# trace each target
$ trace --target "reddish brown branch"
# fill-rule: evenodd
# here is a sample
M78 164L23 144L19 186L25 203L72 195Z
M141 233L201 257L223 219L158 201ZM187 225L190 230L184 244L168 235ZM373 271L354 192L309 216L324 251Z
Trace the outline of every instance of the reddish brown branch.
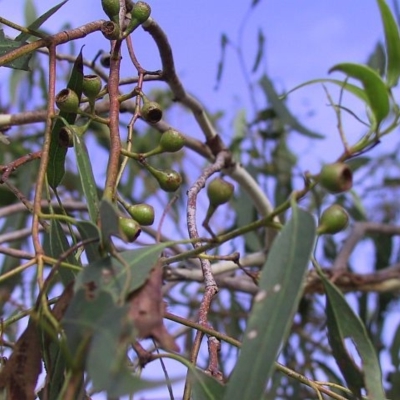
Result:
M33 153L29 153L13 161L6 165L0 165L0 170L2 173L2 175L0 179L0 184L3 183L8 180L9 176L13 172L19 167L30 161L41 158L42 152L43 151L38 151Z

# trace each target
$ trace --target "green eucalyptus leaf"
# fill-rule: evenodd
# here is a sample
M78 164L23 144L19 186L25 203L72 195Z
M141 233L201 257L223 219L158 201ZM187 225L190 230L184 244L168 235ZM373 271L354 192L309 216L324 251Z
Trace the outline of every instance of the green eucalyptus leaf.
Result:
M89 155L84 140L83 135L81 135L73 129L73 140L79 175L86 200L89 214L91 221L95 224L97 223L99 216L99 202L96 184Z
M224 400L260 399L274 370L274 364L282 344L286 337L290 328L301 297L303 281L314 245L315 235L315 221L310 214L294 206L292 217L282 230L273 243L266 262L263 268L259 285L259 291L254 300L253 309L249 318L240 355L225 392Z
M265 41L265 37L263 32L260 28L258 32L257 48L257 52L253 67L252 68L252 73L256 72L260 64L263 57L264 51Z
M221 56L219 62L218 61L217 74L215 87L216 89L218 88L222 78L225 62L226 47L229 42L227 35L223 33L220 38Z
M67 347L69 351L72 361L78 365L84 362L85 356L83 350L86 346L92 335L96 330L98 323L105 314L110 311L114 312L117 307L110 294L100 289L93 284L88 285L83 288L77 289L61 321L62 326L65 332L67 343Z
M277 93L270 79L265 75L263 75L259 83L265 94L268 102L269 102L279 118L286 125L287 125L294 130L308 137L318 139L324 138L322 134L317 133L310 130L304 126L293 116Z
M47 175L49 184L54 190L61 182L65 173L65 159L67 151L67 147L60 145L59 140L59 133L64 124L61 119L57 119L52 129L49 156L49 160L47 168ZM74 64L70 78L67 87L72 90L77 94L79 99L81 98L82 94L83 72L83 61L82 50L81 50ZM75 121L77 114L73 113L60 112L59 116L64 118L71 126Z
M110 201L106 199L102 199L100 205L100 218L101 238L101 242L102 248L107 249L109 248L110 238L111 236L115 236L121 238L123 237L120 228L118 213L116 208Z
M27 27L32 30L36 30L53 15L69 0L65 0L53 7L38 18ZM23 42L27 40L31 35L27 33L22 32L22 33L18 35L14 40ZM31 2L27 2L27 5L32 4Z
M221 384L221 382L203 372L202 370L196 369L194 374L192 374L192 400L205 400L203 399L211 400L219 400L223 398L225 391L225 386Z
M149 382L134 376L128 367L126 357L126 348L128 339L134 341L133 331L132 327L126 326L126 315L129 307L123 306L109 309L96 324L96 329L91 342L87 360L87 371L92 381L93 387L95 391L106 391L109 396L114 398L134 393L140 390L146 389L157 386L157 383Z
M368 105L373 115L374 123L374 127L375 129L388 114L390 110L389 94L385 84L377 72L367 66L359 64L349 63L342 63L336 65L329 70L329 72L339 71L344 73L350 77L360 81L362 83L366 96Z
M322 274L320 274L325 290L327 297L327 324L332 352L345 379L350 388L357 397L363 387L367 389L369 399L382 400L386 399L382 385L382 375L379 362L376 351L372 344L367 331L360 319L353 311L346 301L341 292ZM363 370L362 374L352 360L345 347L344 342L345 338L350 338L356 347L359 355L362 360Z
M365 103L369 102L365 92L359 87L349 83L346 81L342 81L334 79L329 79L323 78L321 79L316 79L310 80L299 85L295 87L289 91L283 96L281 98L285 98L291 93L299 89L309 85L320 83L324 84L325 83L332 83L339 86L345 90L346 90L358 98Z
M100 231L96 225L89 221L78 221L77 225L76 225L79 232L81 236L81 240L93 239L93 242L88 243L84 245L85 250L87 259L88 259L89 263L100 260L101 256L99 251L100 235Z
M397 86L400 74L400 37L397 23L390 9L385 0L377 0L384 28L387 58L386 73L387 86L389 87Z
M5 36L3 29L0 29L0 56L5 55L11 51L16 49L20 47L26 43L14 40L9 38ZM19 70L30 71L29 62L32 56L32 53L28 53L8 63L0 66L3 66Z
M50 230L49 234L50 238L50 256L57 259L65 252L70 248L68 241L60 223L56 220L51 220L50 225ZM76 273L70 269L59 267L59 273L64 286L67 286L70 282L74 280ZM65 261L71 264L76 265L80 265L80 262L75 258L73 252L66 257Z
M86 287L89 283L93 283L96 287L100 287L112 295L115 301L123 299L130 293L140 288L145 283L153 269L157 264L161 254L164 249L174 242L165 242L137 249L124 251L118 254L120 259L107 257L90 264L79 273L76 279L76 290ZM109 272L105 276L104 272Z

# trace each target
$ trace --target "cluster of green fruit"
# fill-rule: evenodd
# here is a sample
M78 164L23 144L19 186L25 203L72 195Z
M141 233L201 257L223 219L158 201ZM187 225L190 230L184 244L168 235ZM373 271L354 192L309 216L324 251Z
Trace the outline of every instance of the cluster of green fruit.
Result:
M328 191L335 194L344 192L350 190L352 186L352 173L348 165L344 163L339 162L335 163L324 165L318 177L318 180L321 186ZM317 232L319 234L335 234L344 230L348 226L349 220L349 216L343 207L337 204L334 204L324 210L320 217Z
M176 152L182 149L185 143L185 137L179 132L171 128L161 134L158 145L153 149L146 153L129 153L132 157L139 161L142 166L156 179L161 189L167 192L174 192L179 189L182 183L182 177L178 172L172 169L161 170L152 166L147 162L147 158L159 154L167 152L171 153ZM151 225L154 220L154 210L150 205L144 204L125 207L133 219L129 218L121 217L120 220L121 229L129 241L134 241L140 232L140 225ZM73 90L67 88L60 91L56 97L56 104L60 111L71 113L77 113L79 108L80 100L78 96ZM140 111L140 115L143 120L151 124L155 124L161 120L163 114L160 106L157 102L151 101L142 93L140 94L143 103ZM101 92L102 85L99 77L95 75L85 75L83 79L82 92L94 111L94 103ZM73 146L73 134L81 136L85 133L89 125L88 123L84 125L74 125L64 126L61 130L59 136L59 141L60 145L68 147Z
M105 37L110 40L120 40L125 38L150 17L151 9L147 3L140 1L135 3L131 1L126 1L126 18L129 22L125 25L123 24L123 32L121 32L119 19L120 13L120 0L102 0L102 6L104 11L110 20L103 24L102 32Z

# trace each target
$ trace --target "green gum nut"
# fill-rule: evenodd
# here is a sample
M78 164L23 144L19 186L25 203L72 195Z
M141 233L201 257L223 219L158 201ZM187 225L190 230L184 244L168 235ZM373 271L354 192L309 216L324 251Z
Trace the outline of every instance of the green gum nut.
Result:
M159 122L162 118L162 114L163 116L162 110L160 106L157 102L151 101L150 101L145 97L143 97L143 105L141 108L140 112L141 116L145 121L153 124Z
M228 202L232 197L234 190L234 186L230 183L219 177L212 180L209 184L207 188L207 195L209 199L210 205L215 208L223 204Z
M123 217L119 217L119 223L120 229L123 235L128 242L133 242L137 239L141 232L141 228L139 223L131 218Z
M149 5L147 3L139 1L139 2L135 3L132 8L130 12L131 16L131 20L127 27L127 28L124 34L126 36L130 34L131 33L149 18L151 13L151 9Z
M321 216L319 221L319 225L317 229L317 234L335 234L344 230L348 226L349 220L349 216L347 212L339 205L335 204L325 209Z
M100 77L96 75L86 75L83 77L82 90L84 94L90 101L94 101L99 93L100 93L102 86L102 82Z
M174 192L179 189L182 183L182 178L180 174L176 171L171 169L161 170L157 169L153 167L148 164L144 165L150 173L154 176L158 183L161 189L167 192Z
M119 19L120 4L119 0L102 0L102 7L105 13L110 19L111 20L118 23Z
M59 144L62 147L73 147L74 143L74 142L73 138L74 134L80 137L84 135L84 134L87 130L90 124L90 120L84 125L75 125L63 126L60 130L58 138Z
M72 90L68 88L66 88L62 90L57 94L55 99L57 107L63 112L71 113L75 113L77 110L79 106L80 101L77 94Z
M149 226L153 224L155 216L154 209L151 205L142 203L143 204L138 204L132 205L127 208L127 210L131 217L141 225L144 226Z
M327 190L332 193L341 193L350 190L352 186L353 182L352 177L352 173L348 165L339 162L337 163L327 164L323 166L319 175L319 182L323 188Z
M136 19L141 24L143 23L150 17L151 13L151 7L145 2L139 1L134 4L132 9L131 12L132 19Z
M163 133L160 139L159 145L163 152L176 152L182 149L185 143L185 139L183 135L179 132L173 129L169 129Z

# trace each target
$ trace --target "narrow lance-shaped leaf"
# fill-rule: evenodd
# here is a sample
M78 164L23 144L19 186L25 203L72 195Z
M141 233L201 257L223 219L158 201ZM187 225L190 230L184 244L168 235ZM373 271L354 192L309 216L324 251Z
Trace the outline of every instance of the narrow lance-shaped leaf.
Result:
M290 90L283 96L280 98L284 99L290 94L295 91L306 86L313 84L322 83L320 84L328 83L332 83L339 86L345 90L349 92L358 98L363 102L368 103L368 99L364 91L360 88L346 81L342 81L334 79L319 78L321 79L316 79L310 80L299 85Z
M333 348L333 353L339 367L351 389L358 391L356 387L361 385L354 380L364 380L363 385L367 390L369 398L376 400L385 400L385 396L382 384L382 375L378 358L375 350L371 342L365 327L359 318L353 311L344 298L341 292L322 274L320 276L322 280L327 296L328 327L331 345ZM343 361L344 338L351 338L357 350L362 362L363 368L363 374L357 374L356 369Z
M27 27L32 30L36 30L53 15L69 0L65 0L53 7L38 18ZM17 41L25 42L31 35L27 33L22 32L22 33L18 35L15 39Z
M173 242L165 242L138 249L130 250L119 253L119 255L126 265L122 265L116 258L105 258L91 263L80 272L77 277L75 286L76 290L86 287L88 283L93 283L97 286L110 293L116 301L124 300L128 294L140 288L146 281L149 277L151 272L156 266L162 252L166 247L171 246ZM112 271L113 279L108 279L104 274L104 270L108 270Z
M260 399L265 390L268 381L274 369L274 364L283 341L284 341L291 326L302 292L303 281L314 245L315 233L315 223L313 217L308 213L294 206L292 217L275 240L269 253L267 261L263 268L260 281L258 294L255 296L253 308L244 337L241 353L226 390L224 400Z
M5 36L3 29L0 29L0 56L5 55L11 51L22 46L25 43L16 41ZM1 65L0 66L4 66L10 68L22 70L29 71L29 61L32 56L32 53L29 53L17 58L9 63Z
M73 139L78 168L79 175L81 180L83 191L86 197L88 210L91 221L96 225L99 215L99 203L95 179L86 146L82 136L77 132L73 130Z
M221 51L221 57L218 63L217 74L215 88L217 89L219 85L222 78L223 71L224 67L225 57L226 47L229 42L229 40L226 34L222 34L221 37L220 41Z
M260 81L260 85L264 92L266 96L268 101L271 105L274 110L283 123L298 132L308 137L321 139L324 136L308 129L299 122L290 112L275 90L273 85L270 79L264 74Z
M359 64L349 63L342 63L336 65L329 70L329 72L339 71L344 73L350 77L359 80L362 84L365 92L369 107L373 115L374 124L373 129L377 128L380 123L388 114L390 109L389 98L389 94L385 84L377 72L367 66Z
M65 159L67 151L67 147L59 144L59 133L64 124L61 119L57 119L53 127L51 134L51 140L49 154L49 161L47 169L48 182L53 189L57 188L64 176L65 172ZM67 87L72 90L77 94L80 100L82 93L83 71L83 63L82 50L78 56L74 64L70 79L68 83ZM74 124L77 114L73 113L60 112L59 116L65 119L70 124Z
M260 29L259 28L258 36L257 53L254 64L252 70L253 73L257 71L258 68L263 57L264 51L265 37L262 30Z
M52 220L50 224L50 254L53 258L57 259L65 252L70 248L68 241L60 223L56 220ZM65 287L75 278L75 273L69 269L64 268L60 267L58 272ZM69 254L65 261L75 265L80 265L80 262L75 258L73 254Z
M378 4L384 28L386 48L387 57L386 76L387 84L389 88L397 85L400 74L400 38L398 26L390 9L385 0L378 0Z

